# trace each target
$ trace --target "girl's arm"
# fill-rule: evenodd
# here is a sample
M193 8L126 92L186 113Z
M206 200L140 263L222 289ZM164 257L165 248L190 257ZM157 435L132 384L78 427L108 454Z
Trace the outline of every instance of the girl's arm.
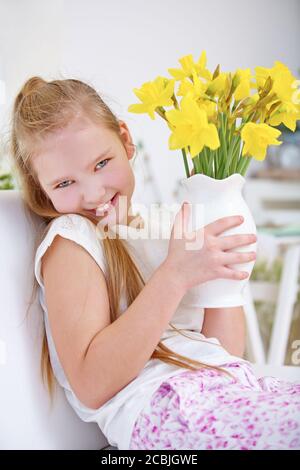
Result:
M245 351L246 341L246 327L244 311L242 307L233 307L231 308L208 308L204 309L204 318L202 330L202 334L207 337L215 337L219 340L221 344L230 354L243 357Z
M186 291L179 279L177 268L169 267L167 260L155 271L139 294L123 314L111 324L109 302L105 275L90 255L79 245L58 235L43 257L42 269L49 320L56 349L60 360L70 384L79 400L91 408L98 408L137 377L151 356Z
M83 364L83 376L89 378L87 383L99 392L89 405L97 408L111 398L137 376L150 358L154 350L180 302L185 292L176 281L176 275L171 272L163 262L150 278L138 296L120 317L101 331L96 334L87 351ZM103 384L100 388L98 384Z

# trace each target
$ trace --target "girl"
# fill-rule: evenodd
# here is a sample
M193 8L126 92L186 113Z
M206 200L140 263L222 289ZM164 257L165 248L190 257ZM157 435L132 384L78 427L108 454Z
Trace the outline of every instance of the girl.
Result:
M175 218L165 256L158 255L149 240L138 240L135 235L150 224L150 220L132 216L131 202L135 181L130 163L134 154L134 146L126 124L118 120L93 88L81 81L70 79L47 82L38 77L32 77L24 85L15 100L12 119L11 148L15 171L27 206L46 222L38 240L35 258L35 278L44 315L45 330L41 360L43 377L47 379L49 390L53 395L54 376L64 389L71 406L83 420L97 422L110 444L125 449L300 449L300 384L294 384L267 377L256 379L249 362L242 359L245 339L241 308L203 310L197 307L197 298L191 289L199 284L218 278L245 279L247 274L228 266L254 260L254 253L237 253L229 250L255 242L255 235L223 236L223 232L243 222L238 215L217 220L204 228L202 245L197 251L185 249L187 240L196 239L198 232L188 232L189 205L183 204ZM119 234L126 228L129 235L124 241ZM113 226L122 230L114 232Z

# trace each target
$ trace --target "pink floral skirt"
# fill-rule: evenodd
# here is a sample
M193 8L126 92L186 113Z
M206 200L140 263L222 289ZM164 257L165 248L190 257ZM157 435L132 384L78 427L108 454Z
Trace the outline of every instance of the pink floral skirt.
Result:
M195 371L185 371L164 381L153 395L149 404L140 414L135 424L131 438L130 449L171 450L233 449L237 450L300 449L300 382L292 383L268 376L256 379L249 361L225 364L221 367L227 370L236 378L235 380L218 371L210 369L203 369Z

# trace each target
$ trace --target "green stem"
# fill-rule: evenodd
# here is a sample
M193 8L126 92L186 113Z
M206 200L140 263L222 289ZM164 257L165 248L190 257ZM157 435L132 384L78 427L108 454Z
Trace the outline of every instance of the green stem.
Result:
M219 153L218 171L217 172L217 179L221 179L223 178L223 174L225 166L225 160L223 155L222 154L222 148L220 148Z
M245 164L244 165L242 170L241 173L242 176L245 176L247 169L248 171L248 166L249 166L252 160L252 157L246 157L246 159L247 159Z
M194 158L192 158L193 168L194 170L194 174L197 174L198 173L197 168L197 166L196 157Z
M245 176L245 174L248 168L250 163L251 163L252 157L243 157L244 159L244 161L241 169L240 172L242 176Z
M222 177L224 169L224 164L223 160L222 160L217 173L217 179L222 179Z
M187 160L186 152L184 148L180 149L182 150L183 157L185 169L187 178L191 177L190 176L189 168Z
M223 161L222 154L222 150L221 145L217 150L217 154L216 158L217 162L215 170L216 178L217 179L221 179L222 171L223 171L222 168Z
M218 159L218 150L217 148L214 152L213 157L213 176L216 180L217 177L217 173Z
M242 146L240 145L242 141L240 135L241 137L241 131L244 126L254 118L255 112L254 112L250 114L249 114L247 118L243 118L240 127L238 128L239 136L238 142L239 146L239 148L234 150L236 150L236 151L234 172L238 173L245 174L246 171L250 163L242 154L244 143L242 143ZM250 159L251 161L251 156Z
M231 151L231 148L228 149L227 146L228 142L227 141L227 117L225 113L223 116L222 114L222 130L221 135L224 153L223 158L224 158L224 162L222 166L223 168L224 166L224 171L222 175L222 178L226 178L227 176L229 166L230 162L230 155L228 155L229 151Z
M205 152L205 148L203 148L201 154L202 162L204 162L204 166L205 172L204 174L208 176L208 162L207 157Z
M208 176L208 162L205 151L205 147L204 146L202 150L199 154L199 157L201 160L204 174Z
M204 153L207 161L208 162L208 166L207 168L208 172L207 175L213 178L213 156L212 151L205 147L204 149Z
M239 159L240 147L240 134L234 135L235 130L235 126L234 122L230 130L228 143L229 141L229 146L226 163L223 176L225 178L234 173L235 173L238 157Z
M221 179L223 170L224 158L222 153L223 135L223 115L221 112L219 115L219 128L218 130L219 134L220 146L218 149L218 158L216 172L216 179Z
M244 161L243 161L245 157L243 157L241 156L239 160L236 168L236 172L241 174L241 172L243 165Z
M193 158L193 160L195 171L196 174L203 173L203 170L200 158L199 159L199 154L197 155Z
M238 135L234 137L234 142L232 152L232 156L230 168L230 174L234 174L236 171L237 164L239 159L240 149L240 136Z
M252 158L253 157L249 157L243 156L242 157L243 145L240 154L240 158L237 167L237 173L240 173L243 177L249 165Z

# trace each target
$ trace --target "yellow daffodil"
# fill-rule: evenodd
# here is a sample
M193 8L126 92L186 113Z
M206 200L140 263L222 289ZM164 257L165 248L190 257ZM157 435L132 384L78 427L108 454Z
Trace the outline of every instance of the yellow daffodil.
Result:
M186 78L185 78L181 80L177 93L178 96L187 96L193 99L196 99L198 95L198 90L196 90L194 84Z
M166 113L166 118L174 128L169 140L169 149L180 149L189 146L190 148L190 153L192 158L202 151L203 147L206 146L212 149L217 149L220 145L218 133L215 125L208 123L207 116L204 110L199 108L195 101L185 96L180 103L180 109L168 111Z
M250 122L251 123L246 123L241 132L241 138L245 143L242 154L243 156L248 155L258 160L264 160L266 153L267 147L270 145L281 145L282 142L278 141L277 139L281 134L280 130L274 129L270 126L266 124L258 124Z
M144 83L140 89L135 89L133 90L135 94L143 103L130 105L127 110L134 113L148 113L151 119L155 119L155 109L159 107L169 106L173 105L172 97L174 92L175 81L164 78L159 76L154 81L150 82Z
M209 94L218 96L222 96L225 92L227 88L227 76L228 74L224 72L221 72L218 76L209 83L207 90Z
M283 101L287 101L291 100L294 92L294 84L297 79L292 74L288 67L278 61L275 61L275 65L271 68L257 67L255 68L256 74L256 79L258 86L262 88L267 78L270 76L273 81L272 91L277 95L278 99Z
M188 97L197 102L198 106L206 111L208 118L215 115L216 111L216 103L210 100L205 94L207 88L207 84L200 80L195 71L193 71L193 83L186 79L182 80L177 93L178 96L183 96Z
M236 101L239 101L244 99L250 96L251 90L251 73L250 68L246 68L248 69L237 69L237 70L233 78L233 82L235 86L234 97Z
M207 116L209 119L215 116L217 111L217 107L216 103L208 99L201 99L201 98L197 100L197 105L198 105L200 109L202 109L206 112Z
M285 102L277 109L271 115L268 121L269 124L276 127L282 123L289 129L294 132L296 128L296 121L300 119L300 106L289 102Z
M212 76L211 72L206 68L206 53L207 52L203 51L197 63L195 63L192 54L187 55L178 60L182 67L181 69L169 68L168 71L176 80L182 80L187 77L191 77L195 69L198 75L208 80L211 80Z
M196 65L196 70L199 76L205 79L210 80L212 79L212 74L206 67L207 60L206 55L206 51L202 51L201 55Z
M135 113L147 113L152 120L158 114L170 129L169 149L182 149L182 153L186 175L190 176L188 157L192 158L195 172L199 172L218 179L225 178L234 173L239 173L244 176L252 158L245 158L246 155L259 160L264 160L269 145L282 145L278 138L281 133L276 127L283 124L292 131L296 130L297 123L300 119L300 81L296 79L286 65L276 60L272 68L256 67L254 76L249 68L238 68L233 72L222 72L219 63L212 74L207 68L206 52L202 51L198 61L194 61L192 53L179 58L180 68L168 69L171 79L159 76L154 80L143 84L141 88L133 90L141 103L129 106L128 110Z
M203 96L206 90L207 86L204 82L199 79L195 70L193 70L192 73L193 80L192 82L189 80L185 78L181 81L177 94L179 96L187 96L195 100Z

